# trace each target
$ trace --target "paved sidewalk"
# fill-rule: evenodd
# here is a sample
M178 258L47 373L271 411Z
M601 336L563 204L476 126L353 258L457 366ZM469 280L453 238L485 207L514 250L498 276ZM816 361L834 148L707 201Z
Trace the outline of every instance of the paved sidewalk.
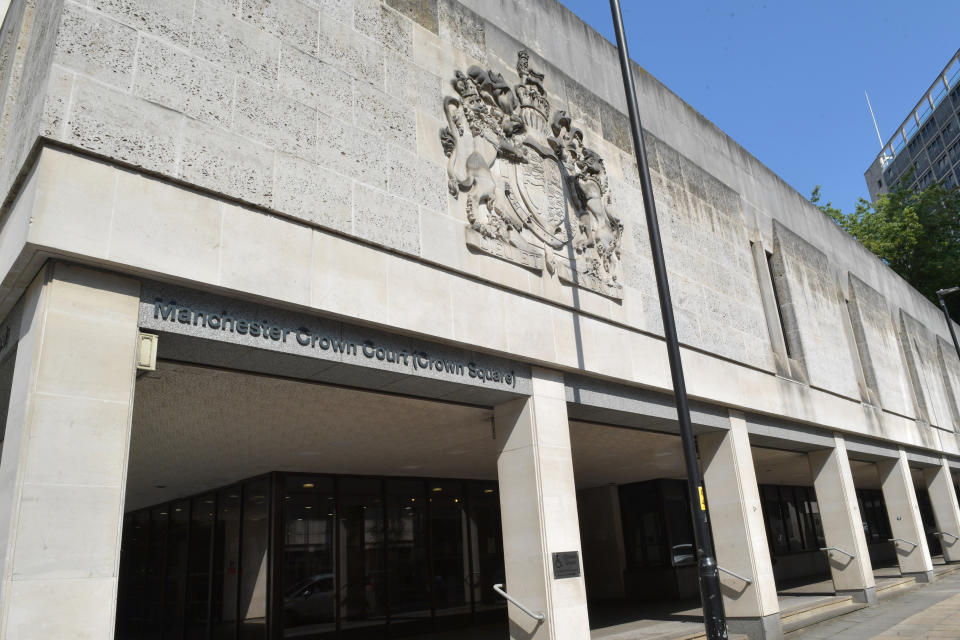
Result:
M884 599L877 605L828 621L787 634L787 640L889 640L893 638L940 639L954 638L960 640L960 571L946 575L932 584L919 586Z

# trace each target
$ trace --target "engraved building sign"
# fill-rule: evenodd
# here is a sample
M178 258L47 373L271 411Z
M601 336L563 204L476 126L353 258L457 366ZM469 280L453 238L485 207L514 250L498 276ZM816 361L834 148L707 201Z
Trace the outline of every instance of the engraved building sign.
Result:
M512 88L499 73L472 65L465 73L458 70L451 84L458 95L445 98L443 111L448 125L439 132L447 159L448 187L454 198L463 194L467 219L466 244L474 249L540 272L545 268L566 283L582 287L615 299L622 299L623 289L620 280L620 250L623 226L613 207L604 162L596 152L584 146L583 134L564 111L552 111L543 83L544 76L530 67L528 51L519 51L517 71L521 82Z

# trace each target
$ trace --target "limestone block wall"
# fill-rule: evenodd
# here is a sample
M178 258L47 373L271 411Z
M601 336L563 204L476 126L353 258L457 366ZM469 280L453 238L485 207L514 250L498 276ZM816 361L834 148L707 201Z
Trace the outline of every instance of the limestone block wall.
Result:
M856 373L857 364L852 361L845 323L846 309L840 297L838 285L826 256L799 236L775 222L772 266L787 341L792 357L802 363L811 384L851 398L859 397Z
M750 252L750 243L738 194L657 138L648 134L646 142L679 335L685 344L769 371L775 368L756 274ZM663 334L651 262L647 228L642 217L643 207L640 192L626 181L616 186L624 210L629 212L631 244L627 249L632 259L625 263L625 282L630 296L643 295L642 327L657 334Z
M953 412L950 404L955 400L948 399L949 390L945 386L944 372L940 366L940 355L937 344L937 337L929 329L907 313L901 310L900 317L900 335L922 418L933 425L953 431L954 427Z
M937 340L940 369L943 375L943 382L954 425L960 425L960 388L960 360L956 357L956 349L953 343L937 335Z
M650 383L662 379L663 362L632 356L623 347L662 332L636 170L614 47L554 0L188 0L15 0L0 35L4 109L2 184L8 203L18 189L10 187L38 136L188 189L175 219L146 218L105 242L84 224L69 239L58 228L31 227L31 237L61 237L73 254L249 293L384 323L376 276L387 269L419 273L417 295L438 312L421 314L395 326L554 364ZM758 281L770 276L751 259L751 240L773 249L791 293L793 332L812 385L853 402L846 410L860 419L864 383L884 409L909 418L913 415L906 365L890 350L891 330L877 309L905 310L937 337L946 335L936 309L769 170L640 67L635 70L681 339L704 362L728 361L748 365L734 375L702 367L690 372L692 391L736 405L741 397L756 398L766 412L813 415L821 410L793 391L770 397L749 391L759 384L778 389L768 324L779 321L764 314ZM614 206L623 223L621 301L465 247L466 204L448 192L447 157L439 134L455 74L474 65L500 73L510 86L518 83L517 52L528 48L531 66L544 73L543 88L553 111L565 111L605 164ZM187 228L204 235L203 255L186 252L176 264L135 242L145 225L155 225L158 236L175 238ZM310 278L286 268L242 289L240 283L273 251L284 255L286 264L323 264L331 288L309 287ZM216 239L256 234L259 244L232 264L206 255L232 249ZM99 202L118 202L132 177L120 171L115 183L97 184ZM362 263L316 249L319 239L368 256ZM862 304L847 281L850 273L877 297ZM89 214L110 229L124 220L104 211ZM955 356L944 352L938 379ZM172 208L145 201L141 206L163 212ZM854 313L848 317L844 297L850 298ZM209 215L208 206L231 215ZM21 92L19 77L33 88ZM365 299L353 290L375 291Z
M0 162L0 187L5 198L36 142L37 136L48 132L48 124L57 120L64 93L62 89L47 102L47 96L51 86L58 85L58 80L51 77L51 67L59 25L62 0L21 0L10 3L0 34L0 87L2 98L2 115L0 121L0 141L4 154Z
M849 277L849 295L850 313L866 384L877 395L879 405L886 409L906 416L915 417L911 385L898 335L895 312L889 308L886 300L875 290L852 274Z
M482 64L515 78L516 52L525 47L455 2L411 3L358 0L352 3L290 0L272 3L230 2L163 3L66 0L63 5L39 133L58 141L374 243L626 323L638 329L661 334L658 303L648 252L639 188L625 116L534 53L534 64L546 72L545 86L554 109L567 109L608 165L618 209L629 235L624 251L626 296L621 304L586 291L577 292L515 266L470 253L463 243L464 204L446 194L445 159L438 134L442 126L442 100L456 71ZM682 340L689 345L764 369L773 367L738 194L662 142L651 138L651 156L663 213Z

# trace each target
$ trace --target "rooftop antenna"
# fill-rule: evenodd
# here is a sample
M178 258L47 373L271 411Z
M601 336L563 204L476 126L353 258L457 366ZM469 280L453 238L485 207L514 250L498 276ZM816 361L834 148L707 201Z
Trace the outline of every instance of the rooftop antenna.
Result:
M865 95L871 115L872 119L881 149L881 165L885 166L888 161L893 158L887 156L884 152L883 141L880 133L872 106L870 102L868 93L865 89Z

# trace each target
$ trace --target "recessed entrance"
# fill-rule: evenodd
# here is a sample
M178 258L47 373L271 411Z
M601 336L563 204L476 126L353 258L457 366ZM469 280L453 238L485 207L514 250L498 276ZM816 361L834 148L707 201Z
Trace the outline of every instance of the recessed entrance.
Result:
M506 606L491 587L505 580L492 418L489 408L391 395L182 363L161 362L157 373L142 377L137 384L128 480L117 625L119 638L355 638L424 637L447 629L490 626L496 637L506 635Z

